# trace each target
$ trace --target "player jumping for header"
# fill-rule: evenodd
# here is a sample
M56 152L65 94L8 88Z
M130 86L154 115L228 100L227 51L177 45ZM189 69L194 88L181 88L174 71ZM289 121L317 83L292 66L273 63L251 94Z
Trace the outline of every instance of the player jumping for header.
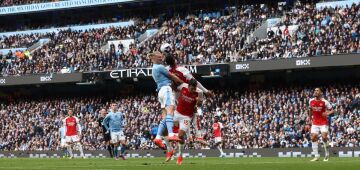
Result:
M190 71L186 68L181 66L178 66L174 57L169 54L170 55L167 55L164 62L170 66L169 71L175 75L180 79L186 83L189 83L190 80L194 78ZM192 120L193 126L194 124L195 134L195 141L207 145L207 144L203 139L201 132L200 121L199 117L201 113L201 109L199 108L195 115L193 115ZM206 94L211 97L213 97L214 96L212 92L204 87L201 83L195 80L197 83L197 87L201 90L202 90L204 94ZM167 44L163 44L161 48L164 53L168 53L170 46L170 45L166 43ZM175 93L176 99L178 99L179 95L179 93Z
M172 80L182 85L183 81L167 70L162 63L164 58L164 56L159 52L154 52L147 55L152 59L153 64L152 71L152 76L157 85L158 98L164 113L166 110L166 117L163 113L163 118L158 127L158 132L154 141L155 144L162 148L166 148L161 139L161 136L165 127L166 127L168 131L169 137L168 136L169 141L179 141L180 139L176 136L174 134L172 130L173 128L173 118L175 107L175 99L174 94L171 87Z

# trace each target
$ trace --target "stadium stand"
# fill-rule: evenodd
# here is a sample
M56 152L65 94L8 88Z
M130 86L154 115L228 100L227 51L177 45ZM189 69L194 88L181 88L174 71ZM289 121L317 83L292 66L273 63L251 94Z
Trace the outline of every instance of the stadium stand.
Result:
M152 63L146 54L159 49L162 43L169 43L172 48L171 54L176 56L178 63L195 65L260 60L282 59L354 53L360 54L359 38L360 3L351 6L330 8L316 8L314 4L298 4L291 8L265 8L260 5L245 5L219 10L210 10L206 12L193 11L168 17L158 16L148 19L137 19L134 25L90 29L81 31L73 29L58 30L44 33L22 34L0 36L0 76L22 76L30 74L59 73L65 68L72 72L91 72L118 69L151 67ZM125 110L127 126L125 131L130 149L158 149L152 142L157 129L157 125L160 120L160 110L155 93L144 95L126 96L118 97L100 96L82 97L71 95L67 97L49 97L0 101L0 151L26 151L58 150L60 143L58 130L68 107L73 107L76 115L80 118L83 129L82 141L85 150L106 150L101 127L97 123L100 109L109 107L110 102L114 101L120 104ZM214 143L210 131L214 114L218 114L216 110L221 110L221 121L225 124L224 143L226 149L261 148L308 148L311 144L308 126L310 122L307 108L314 86L299 85L298 87L274 87L270 89L255 88L244 90L229 88L215 91L216 98L204 100L202 107L204 114L201 123L205 136L212 148ZM332 146L347 147L360 147L360 99L359 82L353 83L323 85L325 98L333 104L337 114L331 117L330 133ZM253 33L271 18L280 18L280 22L269 28L266 38L254 37ZM0 6L6 6L54 1L36 0L24 1L6 0L1 2ZM138 38L149 30L154 28L159 32L140 41ZM96 20L90 24L109 23L113 18ZM33 49L29 48L42 39L49 40ZM127 45L120 43L115 44L111 41L132 40ZM203 148L197 144L190 143L186 148ZM50 28L56 25L42 25L35 28ZM117 79L119 84L124 80ZM2 54L1 49L7 52ZM0 93L0 98L5 94ZM254 38L253 42L248 40Z
M251 59L264 60L282 58L307 57L323 55L332 55L346 53L359 53L359 12L358 14L360 4L354 4L348 7L324 8L319 9L315 8L315 4L310 5L298 5L285 15L283 21L276 27L268 31L268 37L265 39L260 39L251 43L241 51L239 61ZM290 35L288 26L293 26L295 25L299 27Z
M158 50L161 44L166 42L171 44L173 48L172 54L176 55L180 64L202 64L230 62L252 60L265 60L281 58L308 57L322 55L345 53L359 53L359 20L358 13L360 4L354 4L350 7L345 7L318 9L313 4L296 6L284 15L279 27L283 25L281 31L268 31L268 39L256 39L250 43L246 42L247 37L264 21L268 18L278 16L283 13L279 10L276 14L274 10L264 9L259 6L242 6L236 11L228 15L222 15L218 12L210 12L206 14L177 16L163 22L159 33L144 42L135 41L128 53L121 50L117 52L102 50L94 47L104 44L107 40L123 38L135 38L135 31L138 35L158 24L155 17L155 23L139 22L134 27L124 28L117 27L112 31L127 35L116 37L111 37L108 32L98 29L92 30L88 33L75 31L57 33L51 37L51 43L33 53L31 59L14 57L16 53L0 54L0 57L5 58L0 67L2 75L17 75L39 73L49 73L58 72L64 67L69 67L74 71L84 71L141 67L151 66L151 62L144 56L150 51ZM2 48L12 48L26 46L40 37L49 35L20 35L7 37L0 39ZM100 42L93 44L92 33L98 37L107 37ZM298 24L297 30L290 34L287 27ZM70 40L75 41L76 38L84 43L78 43L74 45L66 45ZM65 56L67 52L67 57L60 60L56 63L51 62L61 56ZM63 45L62 50L56 49ZM47 55L45 61L43 55ZM83 57L91 55L87 59ZM90 41L86 40L89 35ZM83 50L78 50L83 46ZM71 36L66 38L63 36Z
M152 143L157 127L157 123L161 118L158 103L155 94L145 94L118 98L91 97L42 98L38 100L19 100L0 105L0 150L57 150L60 144L58 129L61 124L61 118L65 117L66 108L72 105L76 115L80 118L83 129L83 143L86 150L106 149L102 137L102 131L97 122L99 115L99 110L108 106L111 101L119 102L125 111L127 124L125 132L131 149L153 149L157 147ZM210 141L210 148L213 143L210 131L214 114L217 114L216 108L220 108L225 129L224 135L225 141L225 148L239 149L246 148L303 148L310 147L310 133L305 127L310 124L307 108L314 87L310 86L249 90L241 91L234 89L219 90L215 92L216 98L204 100L202 108L204 115L200 124L207 134L206 139ZM332 146L349 147L360 146L360 124L359 120L360 94L358 84L331 84L324 86L324 97L331 102L337 113L331 117L330 133ZM187 145L186 148L201 148L197 145Z

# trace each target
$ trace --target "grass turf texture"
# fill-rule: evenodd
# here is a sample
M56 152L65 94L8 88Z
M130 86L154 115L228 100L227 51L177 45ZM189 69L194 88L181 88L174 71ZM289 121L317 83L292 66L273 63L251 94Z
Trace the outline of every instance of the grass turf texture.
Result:
M317 162L310 162L310 158L188 158L184 158L183 165L179 166L176 164L176 160L166 163L163 162L165 158L133 158L125 161L121 160L117 161L110 159L101 158L97 159L64 159L50 158L46 159L34 158L0 158L0 169L8 170L21 169L33 170L38 169L44 170L55 169L73 170L84 169L91 169L106 170L110 169L133 170L158 170L177 169L192 170L190 169L199 170L226 170L224 169L234 170L238 169L243 170L317 170L360 170L360 158L330 158L330 162L323 162L322 159Z

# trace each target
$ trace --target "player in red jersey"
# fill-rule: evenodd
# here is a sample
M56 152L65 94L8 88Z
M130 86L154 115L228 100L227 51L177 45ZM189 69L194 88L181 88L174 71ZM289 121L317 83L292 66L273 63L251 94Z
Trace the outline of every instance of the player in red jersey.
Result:
M80 156L84 158L86 158L84 155L81 143L80 144L81 128L79 121L79 120L77 117L73 116L73 111L72 109L68 109L68 117L67 117L63 120L63 124L65 128L65 139L67 144L67 148L70 155L70 159L73 158L72 149L72 147L73 145L77 147L80 152Z
M181 165L183 159L182 154L182 150L184 146L185 142L185 137L188 132L189 132L192 118L194 115L196 108L196 106L200 105L203 98L203 92L199 89L197 87L197 82L195 79L191 79L188 84L184 83L176 88L180 91L180 95L178 99L178 103L176 109L174 117L174 122L178 122L180 131L179 132L179 137L181 140L179 143L179 156L177 162L178 165Z
M221 122L219 122L219 116L217 115L216 114L214 118L213 131L215 140L215 144L217 148L220 152L220 156L218 157L225 157L225 154L222 149L222 132L223 126Z
M324 161L328 161L329 157L328 140L328 116L334 113L334 111L330 103L322 97L323 91L319 88L315 88L314 93L314 98L310 99L309 104L309 112L312 119L311 134L312 144L312 148L314 155L315 153L315 158L310 161L318 161L320 156L318 153L318 136L320 131L321 133L322 139L325 152L325 156Z
M175 60L173 56L169 55L167 55L165 59L166 64L167 64L171 67L167 68L170 70L168 71L172 73L175 75L185 83L189 83L190 80L194 78L191 73L187 68L180 66L177 65ZM201 132L200 121L199 116L201 116L201 109L197 109L199 110L198 111L194 113L198 113L192 117L192 122L195 129L195 133L196 137L195 136L195 141L199 142L203 144L207 144L203 139ZM209 96L213 97L213 93L211 91L206 89L200 82L196 81L197 83L197 87ZM175 96L176 99L178 99L179 95L179 93L176 93Z

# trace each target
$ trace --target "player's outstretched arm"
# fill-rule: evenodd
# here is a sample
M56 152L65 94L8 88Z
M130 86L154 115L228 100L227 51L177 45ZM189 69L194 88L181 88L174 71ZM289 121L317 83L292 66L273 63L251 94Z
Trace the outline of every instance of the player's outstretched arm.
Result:
M168 77L176 83L180 84L185 83L175 75L169 72L168 75Z

